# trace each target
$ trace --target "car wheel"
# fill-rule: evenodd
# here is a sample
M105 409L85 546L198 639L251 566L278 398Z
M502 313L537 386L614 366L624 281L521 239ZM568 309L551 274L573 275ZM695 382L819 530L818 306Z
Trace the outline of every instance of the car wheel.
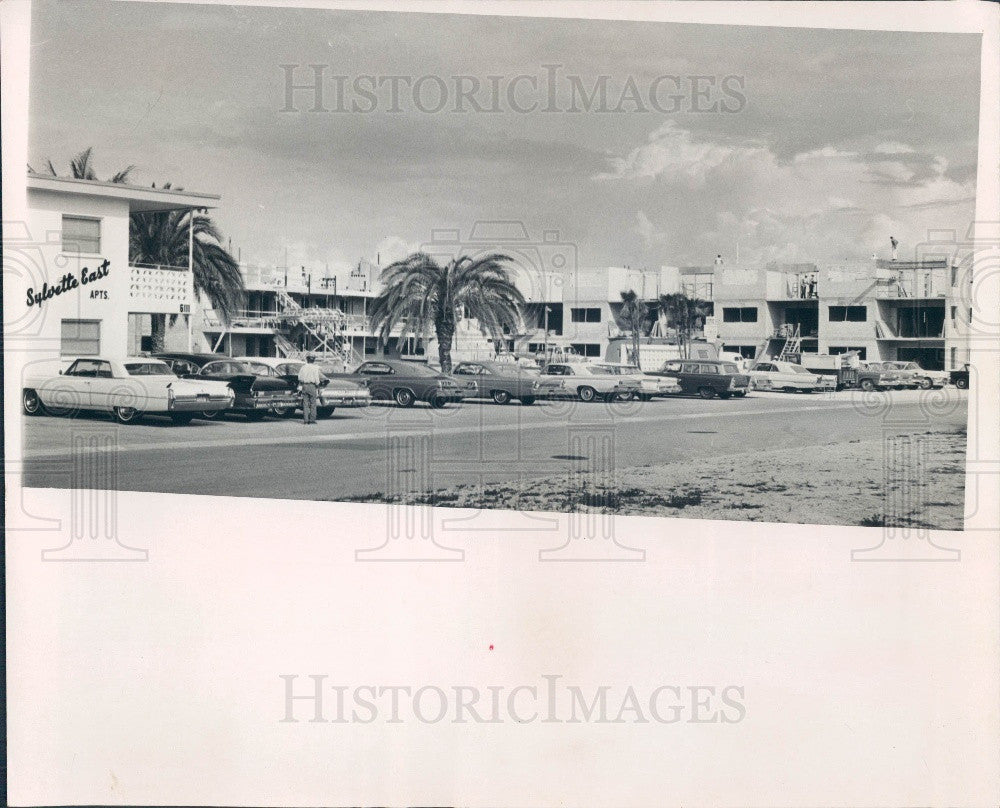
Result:
M22 399L23 410L26 415L33 416L44 414L45 408L35 390L31 389L23 390Z
M211 411L203 411L199 413L199 417L206 420L212 420L216 419L220 417L223 411L221 410L215 410Z
M875 385L872 379L862 379L859 385L862 391L869 392L875 389Z
M333 406L324 406L322 407L317 407L316 411L317 417L322 418L330 418L336 408Z
M113 414L116 421L122 424L131 424L137 422L141 417L140 413L136 408L123 406L117 406L113 408Z
M195 416L195 413L184 412L186 413L173 413L170 415L171 419L175 425L186 425L191 423Z
M796 388L792 386L785 386L783 387L782 388L782 392L789 393L793 393L797 392L797 388Z
M588 402L594 401L597 395L596 391L594 388L587 386L582 386L578 388L578 396L581 401Z
M959 389L966 389L968 386L968 380L960 378L955 381L955 386Z
M933 384L932 380L929 378L922 378L919 383L920 389L927 390L932 388Z
M271 414L276 417L281 418L291 417L295 413L295 408L289 405L287 406L276 406L271 409Z
M494 402L499 405L507 405L511 400L511 394L504 390L494 390L491 395Z
M413 392L405 388L395 390L393 398L400 407L409 407L413 405L415 398Z
M715 392L713 388L709 387L699 387L698 392L699 396L703 399L711 399L715 396Z
M430 406L435 409L442 409L446 407L449 401L444 397L435 395L430 400Z
M527 406L534 405L536 401L535 397L531 396L527 396L520 399L522 405Z

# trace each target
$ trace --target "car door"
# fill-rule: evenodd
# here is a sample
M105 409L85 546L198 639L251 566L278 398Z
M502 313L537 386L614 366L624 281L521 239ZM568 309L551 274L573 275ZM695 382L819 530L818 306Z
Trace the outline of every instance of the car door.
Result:
M117 405L141 407L142 395L135 395L136 391L130 386L123 384L124 380L114 378L111 363L103 360L97 362L94 376L90 381L90 406L96 409L109 409ZM119 396L115 393L121 393L122 402L115 401Z
M78 359L62 374L54 380L51 386L47 385L39 392L42 402L48 406L65 408L69 410L79 408L86 409L92 407L91 400L91 385L96 375L99 364L98 360Z
M388 400L392 398L393 388L392 383L393 369L384 362L364 362L356 371L371 393L373 399Z
M755 365L750 375L754 382L755 386L765 389L771 387L774 381L773 377L775 368L771 363L764 362Z
M700 372L698 363L686 361L681 364L678 379L681 385L682 391L686 394L692 395L697 393L700 386L702 386L702 378Z

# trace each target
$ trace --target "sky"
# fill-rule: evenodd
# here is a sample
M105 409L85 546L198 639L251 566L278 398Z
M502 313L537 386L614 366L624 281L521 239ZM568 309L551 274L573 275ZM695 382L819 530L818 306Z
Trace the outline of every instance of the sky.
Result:
M890 235L899 239L902 258L932 230L965 231L973 218L979 98L979 37L973 35L851 31L144 3L36 0L33 11L29 164L39 170L48 158L62 174L73 155L90 145L101 177L134 163L133 182L175 185L223 196L214 218L244 263L271 265L348 268L363 258L387 262L434 242L436 230L458 230L464 239L478 222L519 221L531 239L572 244L580 266L645 266L710 264L716 254L742 262L839 260L888 254ZM316 75L311 65L321 65L322 100L311 90L293 91L290 103L285 81L309 85Z

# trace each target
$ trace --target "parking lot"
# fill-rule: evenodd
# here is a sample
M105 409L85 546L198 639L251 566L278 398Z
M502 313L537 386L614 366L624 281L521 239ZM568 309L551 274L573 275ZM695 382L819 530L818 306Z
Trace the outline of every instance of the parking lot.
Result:
M570 474L609 475L666 464L692 467L719 457L756 465L780 450L821 457L821 448L861 443L874 445L872 462L882 464L880 442L895 434L952 434L964 452L967 392L951 387L937 390L863 394L850 391L815 395L756 392L744 399L705 401L687 397L616 403L548 402L529 407L469 401L440 410L375 405L365 410L340 410L311 427L296 420L271 418L254 424L236 415L182 427L151 417L136 425L119 426L108 416L92 414L71 419L46 416L25 419L25 484L35 487L101 487L78 476L88 466L74 461L74 440L83 452L96 441L115 447L115 486L122 490L293 499L396 499L463 486L521 486Z

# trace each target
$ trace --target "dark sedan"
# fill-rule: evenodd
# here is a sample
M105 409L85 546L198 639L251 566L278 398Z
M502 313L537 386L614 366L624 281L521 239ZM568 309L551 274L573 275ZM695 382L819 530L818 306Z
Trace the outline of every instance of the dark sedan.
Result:
M682 394L699 396L705 399L716 397L727 399L733 396L742 397L746 395L749 385L749 375L740 373L736 363L714 360L671 360L666 362L659 371L650 372L649 375L674 377L680 385Z
M541 377L537 370L532 371L514 363L477 361L460 363L453 371L454 375L475 385L477 390L472 396L482 398L490 398L497 404L507 404L517 398L523 405L533 405L536 400L567 395L565 384L562 380Z
M225 381L234 392L235 398L231 411L245 415L249 420L261 420L268 414L277 414L290 407L294 408L298 403L297 387L284 378L256 375L247 364L219 354L187 353L157 353L154 357L167 363L175 373L182 378L207 379ZM202 417L212 418L219 414L205 412Z
M965 364L960 368L950 371L949 378L950 382L960 389L967 389L969 386L970 364Z
M450 403L456 403L475 394L474 385L461 385L452 377L434 370L423 363L386 359L363 362L352 374L326 374L333 378L344 378L366 385L373 400L394 401L401 407L410 407L417 401L423 401L435 408L441 408Z

